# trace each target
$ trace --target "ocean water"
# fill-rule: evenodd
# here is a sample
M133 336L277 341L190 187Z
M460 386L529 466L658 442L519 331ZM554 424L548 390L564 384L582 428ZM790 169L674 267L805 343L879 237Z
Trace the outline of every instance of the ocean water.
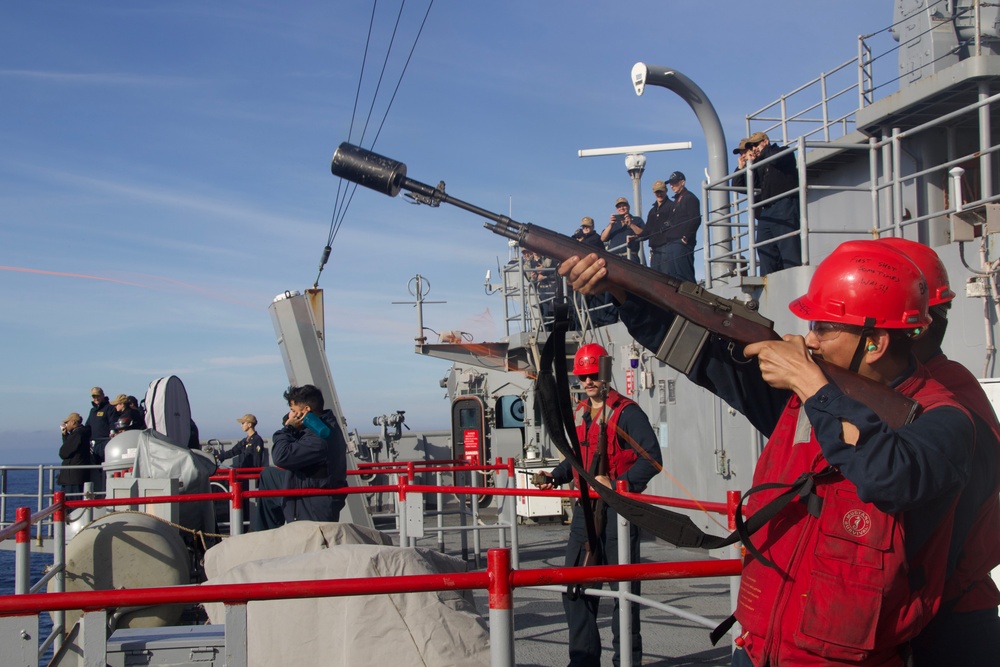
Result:
M3 521L8 524L14 521L17 507L26 506L30 508L32 513L37 511L37 497L38 475L37 470L9 470L7 474L7 485L6 492L8 496ZM7 595L14 593L15 578L15 556L13 550L0 550L0 594ZM52 556L48 554L33 552L31 556L31 583L36 582L43 575L45 568L52 564ZM32 497L10 497L17 494L25 494ZM50 491L46 481L46 492Z

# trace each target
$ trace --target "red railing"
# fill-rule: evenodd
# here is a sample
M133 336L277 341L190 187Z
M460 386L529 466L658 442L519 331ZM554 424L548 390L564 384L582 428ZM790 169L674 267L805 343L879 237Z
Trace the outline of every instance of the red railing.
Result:
M53 611L59 614L68 609L94 611L123 606L220 602L229 605L244 605L250 601L454 590L485 590L489 593L491 645L505 646L513 640L513 619L509 614L515 588L539 586L560 586L646 580L731 576L740 575L741 563L738 559L597 566L584 568L518 569L512 566L510 549L489 549L486 570L481 572L393 577L168 587L164 588L0 596L0 616L21 616ZM578 490L535 490L497 487L435 486L411 484L418 469L462 471L506 470L512 479L514 474L513 458L504 464L500 458L494 466L453 465L443 468L416 462L366 465L365 471L388 469L399 476L397 483L330 490L319 489L243 491L241 482L254 477L255 473L231 469L216 478L230 481L229 492L146 497L65 501L63 493L55 493L55 503L31 516L27 508L18 508L15 524L0 532L0 539L17 538L19 560L30 558L30 526L51 515L60 522L65 520L65 510L74 508L131 506L164 503L230 500L235 516L241 516L242 498L341 495L353 493L397 493L402 503L408 494L433 493L510 496L579 497ZM732 530L734 513L741 500L739 492L729 492L725 504L629 493L620 484L618 492L628 497L656 504L727 514ZM506 657L494 654L494 664L511 664ZM22 580L21 570L27 571L26 564L18 563L18 578ZM237 639L245 649L246 636ZM27 590L22 581L17 591Z

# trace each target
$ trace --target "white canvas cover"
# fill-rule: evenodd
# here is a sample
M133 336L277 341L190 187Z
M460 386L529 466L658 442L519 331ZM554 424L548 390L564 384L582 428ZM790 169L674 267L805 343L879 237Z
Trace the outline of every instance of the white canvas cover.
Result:
M146 416L146 426L160 433L162 437L179 446L187 447L191 434L191 413L189 399L183 383L177 376L172 375L157 379L151 382L145 396Z
M139 435L132 472L132 476L138 478L167 479L175 478L179 480L181 494L211 493L209 477L216 471L217 465L212 457L199 450L191 450L176 445L164 439L162 435L151 429L146 429ZM179 504L180 524L194 530L214 531L214 516L212 504L208 501L195 503L189 502Z
M296 521L272 530L250 533L228 538L205 553L204 566L207 579L215 577L247 562L313 552L341 544L366 544L392 546L392 537L379 531L347 523Z
M401 594L250 602L247 615L248 667L271 667L275 665L430 666L487 667L490 663L488 630L468 592L448 591ZM212 584L397 576L464 572L463 561L422 548L406 548L361 544L336 545L311 553L247 562L205 582ZM211 623L224 623L224 605L205 604Z

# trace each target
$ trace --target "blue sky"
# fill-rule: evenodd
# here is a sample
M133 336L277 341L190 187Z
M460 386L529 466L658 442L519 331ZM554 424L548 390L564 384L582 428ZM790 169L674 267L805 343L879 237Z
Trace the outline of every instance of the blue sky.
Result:
M266 435L279 425L286 381L267 308L275 294L312 285L337 199L337 181L329 172L330 156L349 131L372 5L368 2L88 2L5 3L0 12L0 336L5 358L0 376L0 463L54 461L60 422L70 410L86 414L90 386L141 396L152 379L174 373L185 382L202 436L238 437L237 416L253 411ZM707 159L697 120L679 97L655 87L636 97L629 79L636 61L676 68L700 84L719 111L730 145L743 136L744 115L856 55L857 34L875 32L891 23L891 2L787 0L698 2L436 1L374 149L408 164L410 177L429 183L445 180L450 194L485 208L570 233L585 214L603 224L618 196L632 197L623 157L577 158L577 149L692 140L693 151L648 154L642 208L650 204L649 183L680 169L696 191ZM328 356L350 429L370 430L372 417L404 409L413 428L445 428L449 410L438 383L448 364L412 354L417 321L406 288L418 272L432 284L425 319L428 328L471 330L479 341L502 336L502 303L483 294L483 276L508 254L505 241L481 229L481 220L453 208L431 209L359 189L350 204L319 285L326 290ZM364 145L369 146L428 3L411 0L406 5ZM379 5L359 107L366 114L399 4L383 1Z

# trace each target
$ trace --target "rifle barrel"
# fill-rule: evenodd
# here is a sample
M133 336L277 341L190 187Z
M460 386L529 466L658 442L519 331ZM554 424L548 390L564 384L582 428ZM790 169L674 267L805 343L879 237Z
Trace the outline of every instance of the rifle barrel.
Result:
M659 307L672 311L719 336L742 345L765 340L777 340L782 337L774 331L772 322L740 302L715 295L696 284L680 281L606 251L588 249L604 258L609 281ZM492 221L486 228L506 238L516 240L522 247L560 262L583 253L579 241L536 225L520 223L506 216L491 212L446 194L443 187L434 187L407 177L405 164L346 142L339 146L332 159L331 170L334 175L393 197L403 189L438 202L448 203ZM920 408L918 404L887 386L853 372L816 359L828 378L846 394L867 405L892 427L897 428L911 420Z

